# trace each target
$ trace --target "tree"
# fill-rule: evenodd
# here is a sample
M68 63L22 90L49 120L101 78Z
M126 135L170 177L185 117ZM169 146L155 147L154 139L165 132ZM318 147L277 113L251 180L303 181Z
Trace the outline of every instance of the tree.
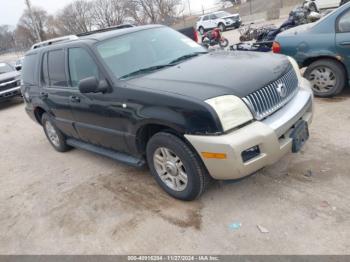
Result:
M161 23L170 24L173 19L178 16L180 8L181 0L131 0L133 7L133 16L137 21L142 20L147 23Z
M92 3L82 0L78 0L64 7L58 14L56 18L57 26L59 33L63 35L68 34L77 34L89 31L92 31L93 26Z
M21 32L28 31L25 33L31 42L38 42L45 39L45 28L47 20L47 13L44 9L37 7L31 7L31 9L26 9L20 18L18 24L19 27Z
M5 25L1 25L0 28L0 52L8 50L14 47L14 45L13 41L14 35L12 31L10 30L9 26Z
M92 4L92 14L93 22L97 27L102 28L109 27L124 23L126 17L128 12L127 0L95 0Z

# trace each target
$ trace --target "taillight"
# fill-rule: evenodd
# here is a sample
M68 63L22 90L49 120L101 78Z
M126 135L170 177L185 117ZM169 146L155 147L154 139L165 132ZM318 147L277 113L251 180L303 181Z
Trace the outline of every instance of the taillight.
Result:
M198 43L199 40L198 33L195 29L194 27L193 29L194 37L194 41Z
M281 51L281 47L280 43L279 43L275 41L274 43L273 41L272 49L273 53L280 53Z

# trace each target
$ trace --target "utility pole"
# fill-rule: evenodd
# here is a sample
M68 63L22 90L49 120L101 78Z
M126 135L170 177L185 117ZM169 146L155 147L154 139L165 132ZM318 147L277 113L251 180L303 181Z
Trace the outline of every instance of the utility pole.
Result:
M42 41L39 31L38 26L32 11L31 6L30 0L25 0L25 3L28 9L29 14L30 18L32 21L34 28L35 33L38 40L40 42Z
M190 17L192 14L191 13L191 9L190 0L187 0L188 4L189 12Z

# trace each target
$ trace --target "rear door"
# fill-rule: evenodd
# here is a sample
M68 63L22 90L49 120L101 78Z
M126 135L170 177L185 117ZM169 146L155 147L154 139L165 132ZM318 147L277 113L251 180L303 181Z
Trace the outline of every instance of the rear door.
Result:
M70 106L70 98L73 94L71 88L69 88L68 83L66 67L66 52L63 48L46 52L43 55L41 63L41 84L40 97L50 110L50 114L54 117L55 124L64 134L70 137L77 137L77 134L73 126L74 118Z
M118 95L113 89L108 93L92 93L84 94L80 93L78 87L80 80L90 77L95 77L99 80L104 80L106 79L99 68L99 65L93 55L88 48L82 47L72 47L68 49L68 68L71 88L77 91L71 101L71 106L75 121L75 125L81 140L85 141L89 143L123 152L127 151L125 140L125 133L121 131L122 127L121 114L121 104L119 100Z
M218 18L215 14L211 14L213 15L210 15L210 28L216 28L218 25Z
M348 68L350 68L350 7L349 9L342 13L338 18L336 24L336 46L338 55L340 55Z
M206 29L210 29L211 27L211 23L209 19L209 15L205 15L207 16L204 16L202 22L202 26Z

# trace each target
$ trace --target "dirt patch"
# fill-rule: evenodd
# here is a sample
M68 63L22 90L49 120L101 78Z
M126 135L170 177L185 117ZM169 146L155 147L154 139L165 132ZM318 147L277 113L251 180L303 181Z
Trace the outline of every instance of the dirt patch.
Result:
M202 221L201 210L202 206L199 201L188 203L175 200L163 192L161 190L151 176L146 173L140 173L136 174L133 171L133 174L120 176L112 176L114 175L100 177L98 182L102 184L103 188L107 190L113 194L115 199L124 206L124 208L132 212L149 212L176 226L183 228L189 228L191 227L200 230Z

